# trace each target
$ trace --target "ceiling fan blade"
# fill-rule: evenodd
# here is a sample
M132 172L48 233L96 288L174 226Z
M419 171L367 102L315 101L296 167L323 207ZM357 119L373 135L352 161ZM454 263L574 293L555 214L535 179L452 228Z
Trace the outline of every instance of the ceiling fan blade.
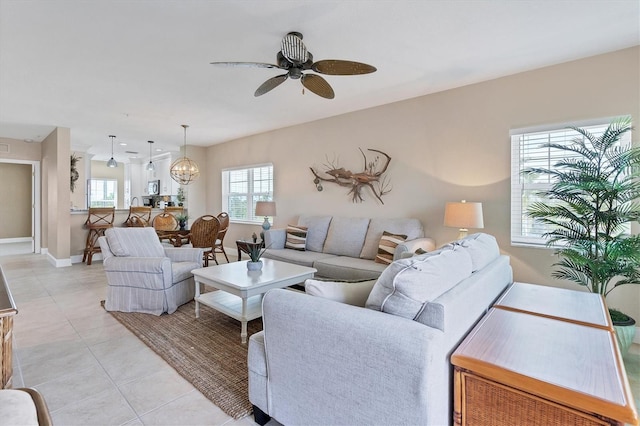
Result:
M306 62L308 58L308 52L305 45L302 41L302 34L294 32L291 32L284 37L281 44L281 51L284 57L293 63L300 64Z
M252 62L211 62L210 64L219 66L228 67L239 67L260 68L280 68L278 65L272 64Z
M353 61L337 60L321 60L313 64L311 68L315 71L323 74L332 75L356 75L372 73L378 69L370 65Z
M311 74L304 74L301 78L302 85L312 92L322 97L329 99L333 99L335 95L333 90L327 81L323 78L317 75Z
M288 74L284 74L269 79L266 81L255 91L254 96L257 97L262 95L270 91L284 82L288 78Z

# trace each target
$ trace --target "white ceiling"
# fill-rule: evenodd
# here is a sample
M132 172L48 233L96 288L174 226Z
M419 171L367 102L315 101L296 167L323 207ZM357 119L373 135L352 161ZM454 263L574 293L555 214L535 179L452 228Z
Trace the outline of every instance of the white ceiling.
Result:
M367 1L345 0L242 0L0 0L0 137L41 141L56 126L71 128L73 150L86 150L100 160L110 157L110 134L116 135L116 142L127 142L127 147L115 146L116 160L123 161L132 156L124 150L138 151L143 158L148 157L148 139L164 150L177 150L183 143L182 123L190 125L187 135L189 145L208 146L237 138L419 96L459 86L640 44L640 0L371 0ZM303 96L300 81L290 80L259 98L252 96L259 84L283 71L275 69L213 67L211 61L249 61L273 63L283 36L290 31L300 31L314 59L347 59L375 65L379 71L363 76L324 76L334 89L336 99L326 100L307 91Z

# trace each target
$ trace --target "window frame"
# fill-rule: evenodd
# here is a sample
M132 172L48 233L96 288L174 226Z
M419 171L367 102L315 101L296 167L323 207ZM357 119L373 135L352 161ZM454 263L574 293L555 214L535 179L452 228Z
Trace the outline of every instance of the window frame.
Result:
M550 135L555 132L575 133L561 141L553 139L553 143L564 143L571 144L574 138L580 134L566 128L571 127L585 128L591 131L599 128L606 129L615 117L593 119L585 121L543 125L533 127L514 129L510 131L511 156L510 209L510 241L512 246L539 248L550 248L547 244L547 239L541 236L542 232L536 235L527 235L522 231L525 226L525 222L529 221L529 228L533 227L534 219L526 216L527 203L522 201L524 197L523 192L528 191L533 195L538 191L549 189L554 185L551 180L545 183L524 182L521 171L534 165L532 163L525 164L521 154L522 137L546 134ZM557 160L550 151L546 156L547 164L542 167L551 169ZM627 132L620 141L621 146L631 145L631 132ZM560 158L566 158L565 152ZM536 201L534 196L531 203ZM540 142L541 145L547 142ZM531 147L535 144L530 143Z
M117 208L118 196L118 179L106 178L90 178L87 182L87 204L88 208L93 207L112 207ZM94 190L92 192L93 182L101 182L104 190L104 194L108 194L107 187L109 183L114 184L114 189L113 193L114 197L113 201L113 205L106 205L104 202L112 200L104 199L98 200L102 202L100 205L92 205Z
M261 224L265 221L263 217L255 217L255 203L258 201L273 201L275 181L274 174L274 167L272 163L263 163L259 164L249 165L222 169L221 173L222 189L222 210L228 212L230 222L244 224ZM254 186L254 174L257 169L265 168L266 167L270 168L270 182L271 192L256 192ZM244 218L239 218L233 215L233 209L230 208L230 197L234 195L246 195L246 207L250 217ZM247 192L230 192L230 177L232 172L237 172L242 171L247 172Z

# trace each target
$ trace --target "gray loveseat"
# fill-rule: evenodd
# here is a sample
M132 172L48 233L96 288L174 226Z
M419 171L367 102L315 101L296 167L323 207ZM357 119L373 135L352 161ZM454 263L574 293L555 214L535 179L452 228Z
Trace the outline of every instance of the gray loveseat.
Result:
M394 261L377 280L362 307L284 289L266 292L263 303L264 330L251 336L248 355L249 396L257 423L263 424L271 417L286 425L372 425L447 425L451 423L452 403L452 374L450 355L498 297L512 282L512 271L508 257L500 254L495 238L486 234L475 234L434 252ZM341 283L346 287L354 283Z
M264 232L264 239L267 249L263 257L316 268L316 276L338 279L376 279L388 265L375 262L379 244L384 231L407 236L407 240L395 248L394 259L398 259L406 252L414 252L418 247L430 252L435 248L433 239L424 238L423 227L419 220L411 218L360 218L321 216L300 216L297 225L307 228L306 242L304 251L286 248L287 229L271 229Z

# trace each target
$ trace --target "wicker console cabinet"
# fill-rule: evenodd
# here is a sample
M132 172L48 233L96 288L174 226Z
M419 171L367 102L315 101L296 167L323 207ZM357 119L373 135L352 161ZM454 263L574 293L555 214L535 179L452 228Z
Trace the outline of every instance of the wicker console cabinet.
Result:
M515 283L472 331L452 355L451 361L454 367L454 407L453 420L455 425L607 425L638 424L637 413L615 337L610 325L604 302L599 296L571 290L544 288L536 303L537 286ZM570 303L575 296L575 309L568 307L555 310L547 292L559 290L556 296ZM585 306L598 312L585 313ZM562 318L562 312L569 312L568 318Z
M12 354L13 322L13 317L17 312L15 304L12 298L2 270L0 268L0 389L12 388Z

